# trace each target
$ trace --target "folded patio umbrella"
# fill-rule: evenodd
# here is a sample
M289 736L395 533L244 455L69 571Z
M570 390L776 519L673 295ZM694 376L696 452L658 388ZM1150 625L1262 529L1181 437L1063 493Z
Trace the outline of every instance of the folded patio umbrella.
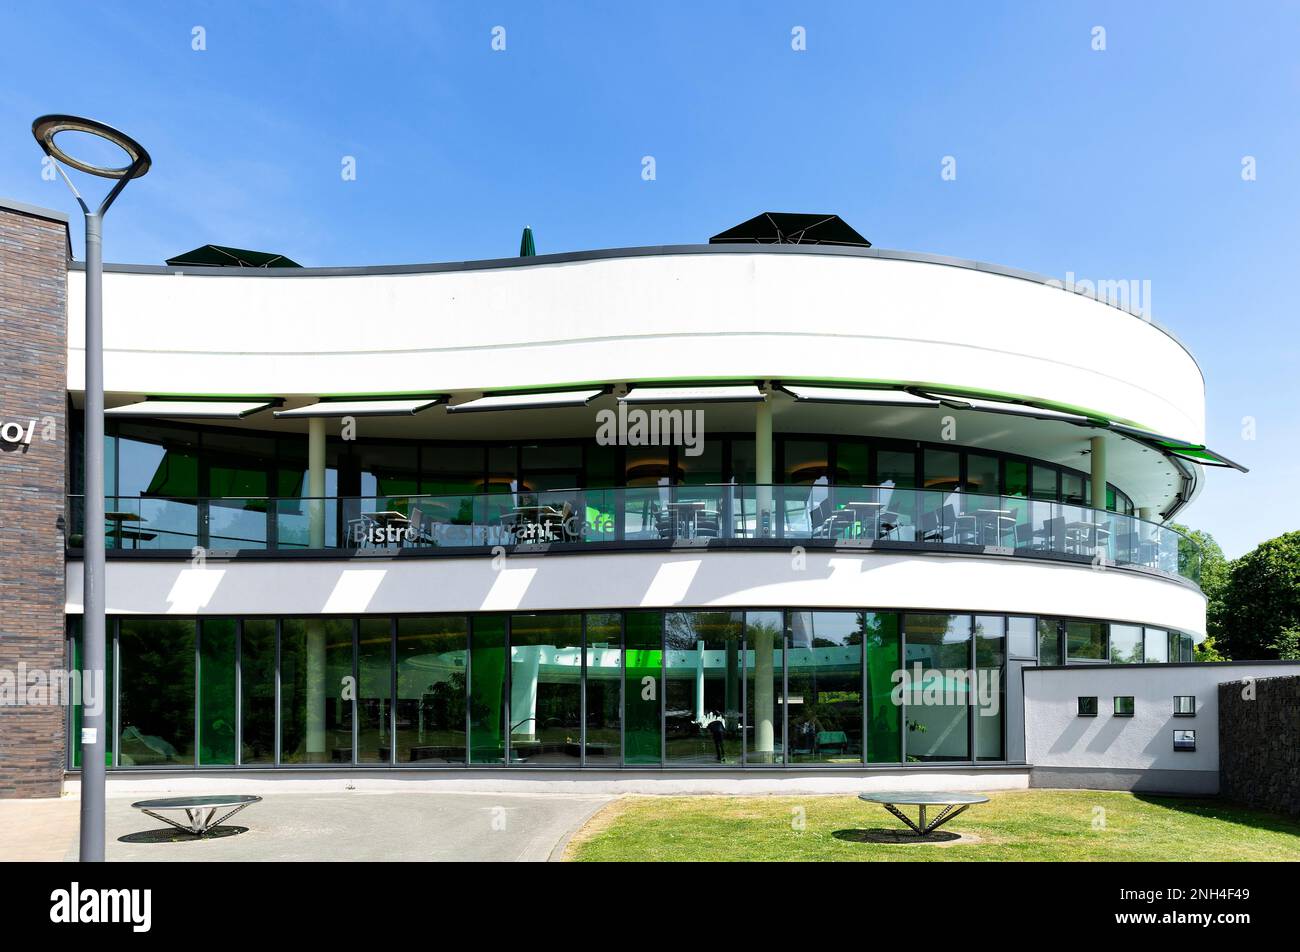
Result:
M208 244L165 260L168 266L205 266L258 268L301 267L298 263L280 254L264 252Z
M837 215L765 212L732 228L711 237L709 243L758 243L836 245L869 248L872 244Z

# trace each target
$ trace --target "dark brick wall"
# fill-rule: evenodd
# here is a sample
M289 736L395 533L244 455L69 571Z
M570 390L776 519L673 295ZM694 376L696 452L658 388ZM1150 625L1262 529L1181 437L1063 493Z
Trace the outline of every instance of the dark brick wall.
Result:
M1224 797L1248 805L1300 816L1300 676L1254 679L1254 700L1242 698L1244 685L1239 680L1219 684L1220 792Z
M0 444L0 605L0 668L16 673L19 663L46 670L64 668L64 552L58 521L64 510L67 372L66 315L67 225L62 221L0 202L0 423L37 421L33 441L26 451L12 444ZM63 707L0 705L0 797L53 797L61 793L66 744ZM57 429L55 440L42 440L43 421L51 417Z

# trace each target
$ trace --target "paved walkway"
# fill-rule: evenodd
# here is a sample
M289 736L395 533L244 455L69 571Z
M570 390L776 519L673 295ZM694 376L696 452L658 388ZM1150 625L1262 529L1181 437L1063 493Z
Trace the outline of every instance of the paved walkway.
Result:
M156 830L171 829L129 807L136 798L113 798L108 801L106 858L110 861L261 860L314 861L391 860L547 861L560 843L611 797L593 795L474 793L376 792L353 791L345 793L277 793L237 814L229 823L249 829L239 835L184 842L152 842ZM62 800L0 801L0 860L76 860L79 801L67 797Z

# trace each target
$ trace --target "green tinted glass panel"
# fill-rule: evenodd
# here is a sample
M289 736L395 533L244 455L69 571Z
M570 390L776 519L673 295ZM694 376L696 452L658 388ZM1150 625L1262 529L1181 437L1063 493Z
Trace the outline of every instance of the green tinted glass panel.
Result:
M122 618L119 622L120 679L119 766L141 766L194 763L195 691L195 620Z
M976 760L999 761L1004 759L1005 662L1007 649L1006 628L1007 620L1002 616L988 616L980 615L975 617L976 688L973 713Z
M857 612L815 612L797 611L790 613L790 643L787 660L789 691L787 699L789 762L803 764L861 763L863 752L863 617Z
M968 453L966 459L967 472L966 481L966 491L988 495L998 495L1001 491L999 476L999 458L973 453Z
M869 457L869 448L865 442L842 440L836 444L836 466L835 479L838 484L859 486L870 484Z
M513 614L510 621L510 742L512 762L532 766L578 766L581 738L581 678L582 616L577 614L545 614Z
M111 767L114 747L114 732L113 728L114 708L113 678L114 668L114 644L113 633L115 620L108 619L106 627L106 667L103 687L97 689L82 677L81 682L81 703L73 706L70 718L70 734L71 762L74 767L80 767L82 762L81 731L83 724L83 706L102 705L105 711L105 765ZM80 672L83 661L82 644L82 615L67 616L71 639L71 667Z
M905 756L908 762L961 761L970 759L968 728L971 702L969 673L971 666L971 615L909 614L905 615L905 661L910 673L920 666L920 681L913 680L904 695L906 706Z
M901 710L893 699L894 673L901 668L901 642L898 615L894 613L864 613L863 630L865 634L868 695L867 730L867 754L869 763L898 763L901 759Z
M1090 622L1068 621L1066 627L1067 657L1072 660L1105 660L1107 656L1107 638L1105 622Z
M623 679L621 637L621 616L616 613L587 613L585 625L586 717L585 723L586 763L591 766L618 766L621 755L621 692Z
M1038 664L1046 666L1063 664L1059 631L1059 620L1050 618L1038 618Z
M469 623L465 615L399 617L397 640L397 762L402 763L464 763L466 755L466 673Z
M275 755L276 710L275 701L276 645L276 622L272 619L259 618L243 620L240 662L241 692L241 764L273 764Z
M705 766L741 763L741 668L740 651L742 612L672 612L665 614L664 697L664 738L667 763Z
M662 753L661 705L662 643L662 613L655 611L627 611L625 615L625 764L660 764Z
M1032 471L1032 494L1035 499L1056 501L1058 497L1058 471L1052 468L1034 464Z
M1006 460L1004 469L1005 479L1004 494L1010 496L1027 497L1029 493L1029 468L1026 462L1018 460Z
M234 618L222 619L204 619L201 623L199 665L199 764L234 765L236 752L236 660L237 626Z
M357 729L357 761L364 763L387 763L391 760L392 742L392 658L392 635L391 620L386 617L370 617L360 619L358 632Z
M482 616L472 620L469 705L470 761L476 764L505 762L505 755L507 705L506 700L506 616Z
M783 612L779 611L747 612L745 618L746 717L749 728L744 762L755 764L776 764L784 762L783 719L787 705L784 688L785 629Z
M353 676L353 622L349 619L323 618L295 618L282 621L280 659L281 691L281 762L287 764L312 763L351 763L353 755L352 719L354 702L344 697L344 679Z

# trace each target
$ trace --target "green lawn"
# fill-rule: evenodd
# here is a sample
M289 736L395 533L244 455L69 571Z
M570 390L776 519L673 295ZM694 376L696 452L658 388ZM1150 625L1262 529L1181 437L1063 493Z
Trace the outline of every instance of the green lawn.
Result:
M992 802L975 806L944 828L964 835L961 841L944 844L894 844L869 841L882 838L868 830L897 830L902 825L879 806L862 802L853 795L760 797L623 797L600 812L571 840L565 858L580 861L826 861L1158 861L1281 860L1300 861L1300 823L1212 800L1198 800L1096 791L1032 790L989 794Z

